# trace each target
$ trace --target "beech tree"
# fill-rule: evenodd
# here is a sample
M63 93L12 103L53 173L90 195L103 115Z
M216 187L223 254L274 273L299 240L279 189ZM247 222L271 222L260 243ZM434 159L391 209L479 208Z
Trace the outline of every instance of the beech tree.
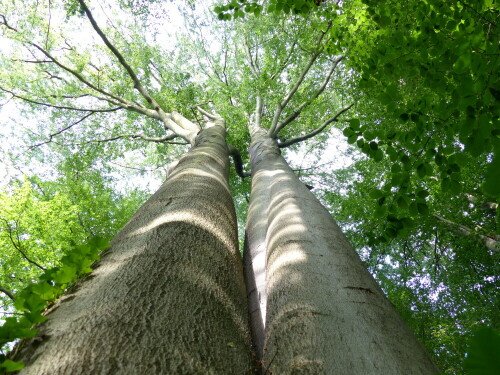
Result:
M166 182L136 213L104 252L90 276L68 289L69 280L61 277L61 270L46 274L39 288L12 296L22 316L23 329L39 322L37 335L17 346L12 358L27 364L22 373L245 373L257 371L279 373L438 373L437 369L320 201L298 178L281 153L324 133L335 125L372 160L381 162L386 156L396 162L390 167L391 183L371 186L370 198L378 200L374 214L383 226L367 235L367 243L376 247L408 231L417 215L429 215L429 185L414 180L435 175L431 163L409 144L424 142L426 153L440 167L443 190L458 193L459 178L456 174L466 163L446 150L454 141L437 146L434 131L410 136L411 128L397 121L427 125L431 115L405 109L394 118L394 107L380 107L388 98L383 91L376 99L357 90L376 87L377 82L368 84L358 42L352 36L355 31L371 29L370 8L359 8L362 3L334 4L330 8L292 19L282 14L251 17L229 23L216 23L189 5L183 9L188 32L177 34L177 47L167 50L150 42L162 40L155 32L155 17L162 3L130 3L124 8L91 9L82 1L50 3L44 8L9 3L1 14L3 35L13 43L10 58L3 60L1 89L5 96L19 101L32 111L48 112L52 124L38 140L31 138L32 152L97 149L106 163L144 147L149 156L168 165ZM238 250L237 221L229 183L229 155L239 176L230 180L238 192L251 176L251 190L245 231L244 268ZM32 295L53 286L68 292L42 315L33 316ZM217 8L220 18L245 17L240 4ZM452 225L460 236L469 236L465 226L435 213L436 221ZM490 160L483 165L488 177L487 194L496 200ZM397 94L409 104L413 99L410 84ZM376 32L365 40L371 49L385 34ZM89 23L94 34L83 40L77 38ZM244 10L260 15L263 6L251 3ZM8 359L3 366L6 370L20 369L21 365ZM116 15L114 20L98 18L107 11ZM246 172L241 158L249 158L251 172ZM498 117L484 119L494 129ZM245 205L244 198L234 197L238 208ZM120 18L125 9L136 17ZM277 13L295 8L275 6ZM29 329L17 337L33 337ZM379 105L376 116L365 115ZM483 243L493 253L496 245ZM344 44L340 35L352 37Z

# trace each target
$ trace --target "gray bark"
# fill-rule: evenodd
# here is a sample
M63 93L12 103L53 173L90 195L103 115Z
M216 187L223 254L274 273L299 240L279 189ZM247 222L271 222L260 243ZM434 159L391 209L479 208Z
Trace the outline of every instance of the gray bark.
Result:
M267 374L382 374L434 374L439 372L428 355L364 266L358 256L328 212L308 189L300 182L281 155L276 145L270 148L270 140L264 141L253 139L252 151L252 178L257 180L261 176L267 176L266 187L252 183L252 199L268 203L267 219L260 219L266 228L266 290L258 291L262 295L267 294L267 310L261 314L265 317L265 344L263 365ZM252 228L247 226L248 236L252 236ZM259 240L262 236L263 228L259 226ZM253 263L254 270L262 267Z
M274 146L266 131L254 126L251 139L258 139L250 147L252 174L251 194L247 217L245 238L244 265L253 342L255 347L258 360L262 360L264 347L264 328L267 296L266 285L266 245L268 209L270 204L269 195L267 189L271 181L271 176L259 170L260 151L264 149L266 144L270 147L268 151L274 150ZM254 149L255 144L259 146L259 150Z
M48 320L41 326L39 337L15 358L27 363L22 375L91 374L243 374L252 372L252 356L243 276L238 248L236 217L228 183L229 165L224 126L216 121L216 125L202 131L198 136L194 148L183 156L162 187L142 207L112 242L111 248L91 275L74 294L65 297L56 309L48 314Z

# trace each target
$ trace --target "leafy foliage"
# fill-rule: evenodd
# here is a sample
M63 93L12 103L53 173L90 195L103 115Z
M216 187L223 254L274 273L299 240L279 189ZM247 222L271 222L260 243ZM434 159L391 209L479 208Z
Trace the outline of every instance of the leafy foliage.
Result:
M15 308L23 314L19 317L12 317L6 318L4 323L0 328L0 346L3 347L7 344L16 340L33 338L37 334L37 330L32 327L47 320L43 313L48 303L53 302L83 275L92 272L91 265L99 259L99 254L107 245L108 241L97 238L93 238L84 245L77 246L68 251L60 260L60 265L47 270L39 277L37 282L30 284L16 294L15 299ZM2 354L0 358L0 373L6 373L19 370L24 367L24 363L12 361Z

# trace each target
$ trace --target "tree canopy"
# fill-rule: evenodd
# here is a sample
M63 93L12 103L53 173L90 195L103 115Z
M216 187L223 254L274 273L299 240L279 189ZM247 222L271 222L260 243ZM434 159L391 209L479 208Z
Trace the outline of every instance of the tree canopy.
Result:
M7 145L2 151L2 160L9 170L19 169L0 191L1 299L5 316L22 312L12 304L16 294L50 267L60 266L63 258L96 237L108 239L116 233L146 197L145 187L131 184L132 179L163 180L170 164L190 148L195 130L186 119L201 125L200 109L217 112L228 124L228 138L236 164L244 164L231 172L231 184L240 222L244 223L250 186L245 170L249 143L249 119L255 115L274 138L303 181L310 186L338 221L381 286L445 373L475 373L476 364L463 361L466 352L481 351L485 342L498 340L492 331L479 331L483 341L467 341L482 327L500 328L499 254L500 250L500 103L498 4L491 0L378 2L369 0L329 1L287 0L218 2L214 3L143 1L92 2L94 1L4 1L0 10L0 88ZM333 154L332 144L343 146L343 154Z

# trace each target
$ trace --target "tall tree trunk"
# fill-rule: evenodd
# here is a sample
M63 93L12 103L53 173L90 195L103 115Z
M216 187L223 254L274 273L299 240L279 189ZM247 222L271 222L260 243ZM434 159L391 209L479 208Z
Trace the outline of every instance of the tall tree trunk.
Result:
M73 295L67 296L51 314L41 328L39 342L26 348L17 359L28 363L21 373L34 375L79 374L242 374L251 373L252 357L243 276L238 248L236 217L228 183L228 154L223 123L216 121L216 125L201 131L192 150L185 154L161 188L140 209L113 241L111 248L91 275Z
M364 266L358 256L328 212L308 189L300 182L279 152L273 141L264 137L254 137L250 150L252 164L252 203L256 197L270 203L266 218L259 219L266 227L266 290L260 291L261 295L267 295L267 311L262 313L265 318L264 366L267 374L398 374L434 374L438 372L428 355ZM259 184L260 176L267 176L266 186ZM253 227L247 227L248 237L252 237ZM254 261L254 269L263 268ZM263 229L258 227L260 241ZM256 250L250 246L249 252Z

